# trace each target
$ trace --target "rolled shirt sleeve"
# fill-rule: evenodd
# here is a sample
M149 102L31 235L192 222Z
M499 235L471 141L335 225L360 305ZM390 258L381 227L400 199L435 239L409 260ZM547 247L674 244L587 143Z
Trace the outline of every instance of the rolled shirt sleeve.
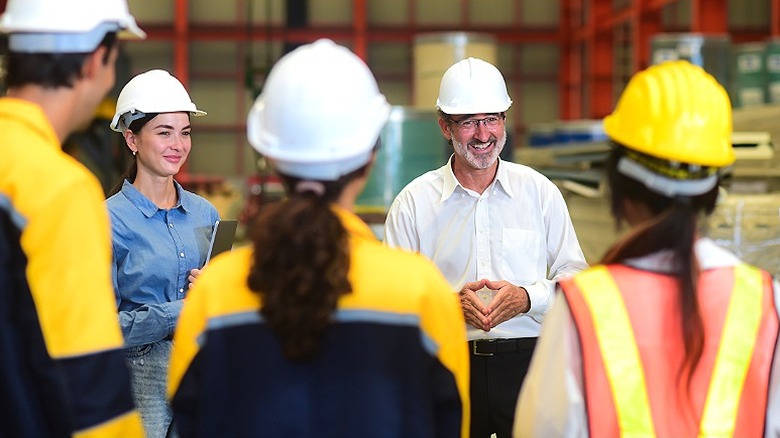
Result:
M125 346L128 347L147 344L172 337L178 319L183 305L183 300L157 304L143 305L132 311L119 311L120 323L125 341Z

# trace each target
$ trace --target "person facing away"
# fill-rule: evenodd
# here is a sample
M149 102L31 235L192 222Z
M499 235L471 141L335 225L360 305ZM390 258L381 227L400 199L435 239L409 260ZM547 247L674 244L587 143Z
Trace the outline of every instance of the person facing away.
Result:
M8 34L9 52L4 60L6 94L0 101L0 286L0 437L96 436L142 436L141 422L131 398L129 374L121 352L122 340L113 303L110 278L110 231L99 182L86 168L61 150L61 142L90 117L114 83L118 36L146 37L129 13L125 0L9 0L0 19L0 32Z
M302 46L282 57L272 69L263 91L249 112L248 141L273 164L286 189L288 199L264 207L252 221L248 233L253 244L219 256L211 261L186 301L176 333L169 382L176 424L182 436L281 437L467 437L468 428L468 366L463 319L449 285L431 262L420 256L387 248L376 239L369 227L353 213L355 200L367 182L381 130L389 115L389 106L367 65L349 50L327 39Z
M543 319L552 301L555 281L587 267L562 195L555 185L545 177L526 166L501 160L499 155L506 141L506 112L512 104L501 72L489 62L468 57L452 65L443 75L437 105L441 132L452 146L454 153L447 164L415 179L400 192L389 209L384 230L387 245L418 252L430 258L442 271L452 289L458 291L462 312L467 323L471 366L471 437L487 437L494 433L501 437L510 436L516 401Z
M133 379L133 396L141 414L148 437L169 437L175 434L172 424L172 414L166 398L166 382L174 329L189 287L196 280L205 261L212 231L219 216L214 206L202 197L184 189L174 178L186 161L192 146L190 117L206 115L192 101L184 86L167 71L156 69L136 75L124 86L118 98L111 128L123 134L126 144L134 158L127 173L106 202L111 217L113 257L112 276L120 322L125 341L125 353Z
M612 213L618 225L625 221L631 226L630 232L607 251L601 264L560 283L562 291L545 322L539 346L518 402L514 436L615 437L619 436L670 437L722 436L753 437L780 435L780 409L778 352L778 286L767 273L747 264L703 235L706 218L715 209L719 191L719 169L735 162L731 142L731 106L726 91L706 71L683 60L654 65L632 77L612 114L603 121L612 145L606 166Z

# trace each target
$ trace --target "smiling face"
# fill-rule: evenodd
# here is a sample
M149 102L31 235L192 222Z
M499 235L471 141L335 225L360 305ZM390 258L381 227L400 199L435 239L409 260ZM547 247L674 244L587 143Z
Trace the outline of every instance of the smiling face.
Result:
M159 114L144 125L137 134L126 130L125 137L129 148L137 154L138 174L142 173L151 176L172 177L178 173L186 161L191 149L191 127L189 114L184 112L164 113Z
M474 169L487 169L495 163L506 142L506 133L504 119L501 115L491 114L478 114L466 116L452 116L451 121L444 118L439 119L440 127L446 139L451 140L455 153L455 159Z

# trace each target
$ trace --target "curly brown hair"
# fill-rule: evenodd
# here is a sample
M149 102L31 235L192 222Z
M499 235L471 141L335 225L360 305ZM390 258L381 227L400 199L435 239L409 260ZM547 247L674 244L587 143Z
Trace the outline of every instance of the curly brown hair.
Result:
M301 179L280 174L287 190L288 198L263 208L253 220L249 232L254 248L253 264L248 279L250 289L260 294L264 300L260 312L271 329L281 341L285 358L296 361L310 360L318 353L340 296L352 292L348 276L350 261L347 231L331 208L330 203L336 200L348 182L367 173L367 165L335 181L318 181L326 190L321 195L310 190L299 193L293 190Z

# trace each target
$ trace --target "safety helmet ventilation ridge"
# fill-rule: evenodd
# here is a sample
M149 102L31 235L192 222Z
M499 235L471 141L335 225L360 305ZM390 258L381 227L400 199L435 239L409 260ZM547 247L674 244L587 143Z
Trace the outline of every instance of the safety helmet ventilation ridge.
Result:
M717 169L733 164L735 157L731 143L732 125L731 104L726 90L709 73L687 61L670 61L650 67L632 77L620 98L614 112L604 119L604 129L609 138L628 149L629 153L618 163L618 171L643 183L650 189L667 196L690 196L702 194L712 189L717 182Z

